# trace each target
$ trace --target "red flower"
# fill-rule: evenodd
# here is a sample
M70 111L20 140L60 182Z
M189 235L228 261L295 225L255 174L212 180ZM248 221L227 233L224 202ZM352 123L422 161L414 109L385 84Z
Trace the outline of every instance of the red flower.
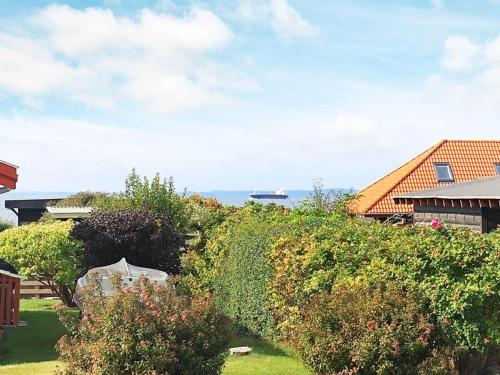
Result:
M439 219L437 218L433 218L431 222L431 227L434 229L438 229L442 227L442 225Z

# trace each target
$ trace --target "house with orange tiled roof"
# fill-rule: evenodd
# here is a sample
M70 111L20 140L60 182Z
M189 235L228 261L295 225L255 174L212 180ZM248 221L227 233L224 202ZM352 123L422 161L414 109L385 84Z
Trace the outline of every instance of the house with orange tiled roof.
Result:
M377 219L384 220L396 214L409 215L413 214L414 208L410 201L396 203L394 198L417 191L439 187L457 183L495 176L500 174L500 140L443 140L426 150L409 161L359 192L358 197L350 207L351 211L360 215Z

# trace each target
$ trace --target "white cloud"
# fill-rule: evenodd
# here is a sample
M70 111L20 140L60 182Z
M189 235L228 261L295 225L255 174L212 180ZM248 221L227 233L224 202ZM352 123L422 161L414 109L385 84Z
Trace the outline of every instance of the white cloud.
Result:
M472 42L469 38L461 36L454 36L447 39L445 43L444 50L445 54L440 64L445 68L452 71L467 71L474 67L476 60L481 55L481 47Z
M232 31L220 18L210 11L196 7L183 16L154 12L147 9L142 10L137 19L116 16L112 11L100 8L75 9L68 6L52 5L43 9L29 19L29 32L22 36L0 31L0 89L27 99L50 95L80 102L96 107L107 108L132 101L155 111L163 112L183 110L218 103L225 100L224 89L225 76L220 69L213 68L217 63L208 57L209 53L226 47L232 38ZM232 89L240 90L254 89L258 85L237 68L231 68L241 77L242 87L233 82ZM203 76L209 70L210 77Z
M318 31L317 27L313 26L302 14L289 4L288 0L241 0L238 9L238 14L244 19L254 21L269 22L273 30L281 37L287 39L310 37L316 35Z
M486 41L482 43L474 43L469 38L461 36L455 36L450 38L445 42L444 51L444 55L441 64L444 69L439 79L430 78L429 82L433 83L433 88L439 88L442 92L446 92L454 101L461 100L465 106L472 101L480 100L491 105L500 105L500 35L495 38ZM448 73L460 73L460 75L454 74L449 75Z

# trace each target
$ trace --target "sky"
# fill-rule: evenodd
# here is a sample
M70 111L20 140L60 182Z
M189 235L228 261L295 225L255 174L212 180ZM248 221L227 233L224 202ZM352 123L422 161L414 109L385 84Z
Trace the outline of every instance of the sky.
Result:
M177 187L195 191L311 188L314 179L321 178L325 187L361 189L442 139L500 139L500 0L383 0L226 0L198 1L144 0L65 1L20 0L0 2L0 159L19 165L19 191L70 191L87 190L116 191L122 188L124 178L134 166L141 175L173 176Z

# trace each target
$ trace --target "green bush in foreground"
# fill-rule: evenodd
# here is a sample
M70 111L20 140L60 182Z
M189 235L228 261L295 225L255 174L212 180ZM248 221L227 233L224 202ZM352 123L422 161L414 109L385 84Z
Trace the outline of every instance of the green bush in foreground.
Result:
M83 295L83 316L81 321L63 314L62 319L68 329L69 333L61 338L57 346L63 366L60 374L73 375L119 375L152 374L193 375L213 375L220 374L226 358L227 348L231 335L231 326L228 318L217 310L211 300L205 296L190 296L180 295L171 284L160 286L151 283L145 278L139 280L134 287L122 289L119 276L114 277L115 294L104 298L99 283L92 284Z
M304 362L319 374L384 374L388 375L447 374L452 370L453 361L451 356L445 358L449 367L442 372L428 366L426 361L439 349L443 347L442 336L434 318L421 303L419 295L405 290L393 284L369 286L361 284L339 286L329 293L322 293L313 297L302 309L301 318L289 333L295 349Z

